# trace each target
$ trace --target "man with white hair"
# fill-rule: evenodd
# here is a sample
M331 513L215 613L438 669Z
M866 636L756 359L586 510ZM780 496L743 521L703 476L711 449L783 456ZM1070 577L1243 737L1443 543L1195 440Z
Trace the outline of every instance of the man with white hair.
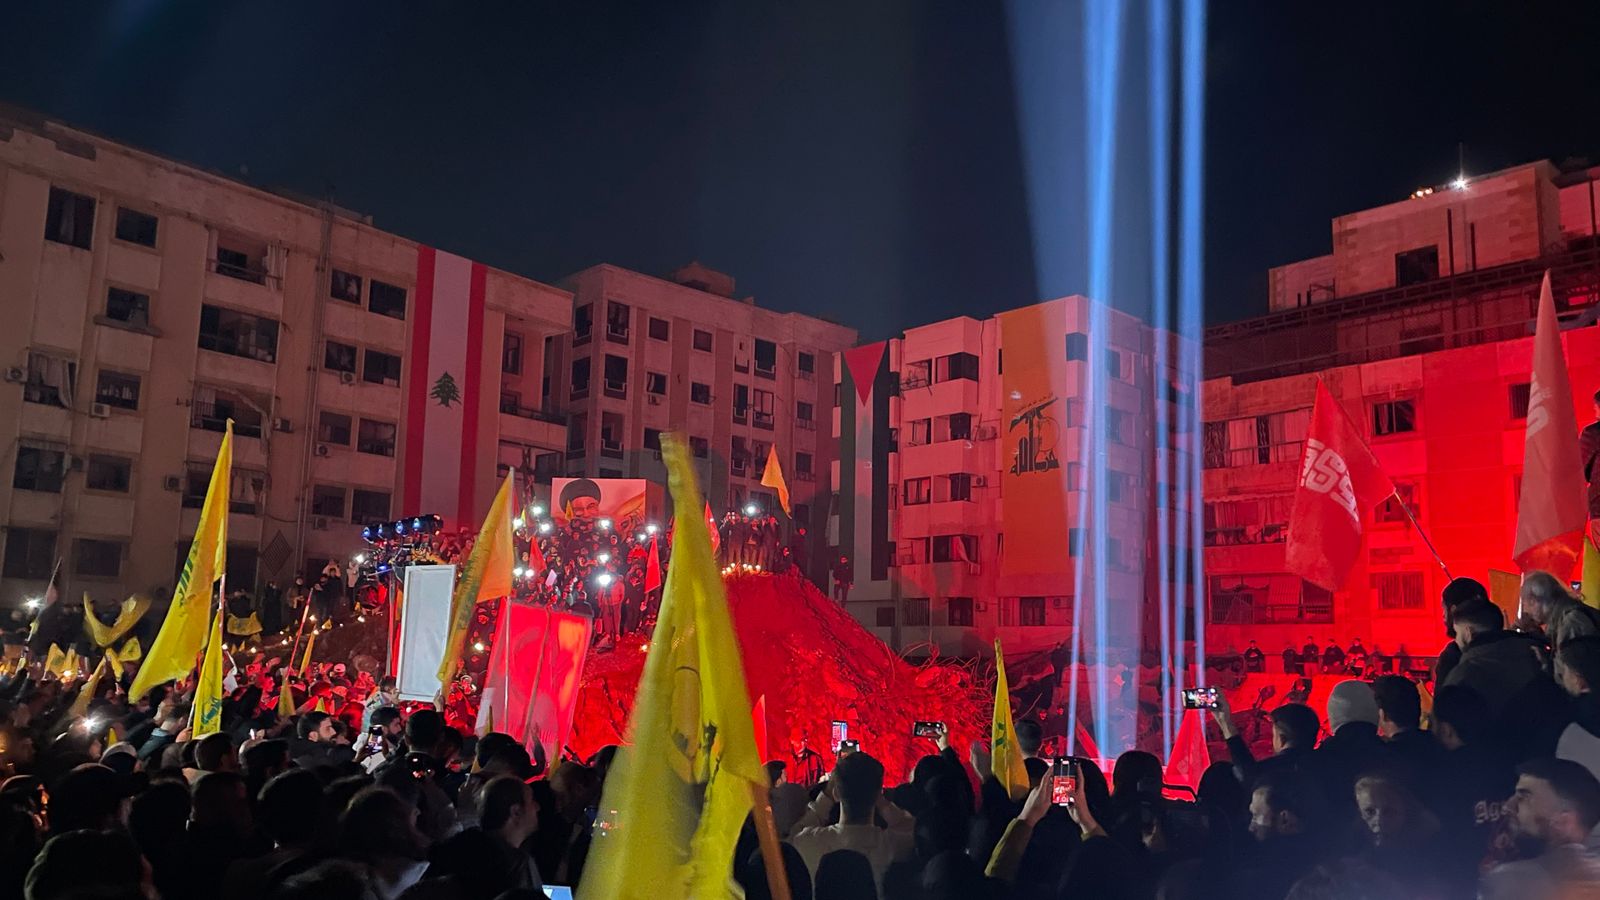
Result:
M1522 611L1543 629L1550 643L1552 655L1558 654L1564 642L1574 636L1600 634L1600 613L1575 599L1566 585L1549 572L1537 571L1527 575L1521 585L1520 598Z

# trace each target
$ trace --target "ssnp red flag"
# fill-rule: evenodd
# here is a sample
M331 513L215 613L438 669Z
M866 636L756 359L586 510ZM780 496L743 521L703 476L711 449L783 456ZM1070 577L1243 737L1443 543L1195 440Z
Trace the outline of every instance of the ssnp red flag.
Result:
M1362 539L1362 513L1394 493L1394 487L1351 421L1319 378L1289 524L1285 567L1299 576L1330 591L1341 589L1360 551Z
M1572 394L1551 289L1548 271L1542 283L1537 319L1525 439L1525 455L1513 556L1522 571L1546 570L1566 581L1577 561L1587 517L1584 476L1579 455L1578 432Z

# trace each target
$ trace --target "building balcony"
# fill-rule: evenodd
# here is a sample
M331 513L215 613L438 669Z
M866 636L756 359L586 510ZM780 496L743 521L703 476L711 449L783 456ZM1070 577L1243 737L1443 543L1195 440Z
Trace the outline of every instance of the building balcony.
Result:
M611 441L603 440L600 452L600 455L605 458L620 460L624 459L625 454L621 443L617 441Z
M568 418L566 414L558 410L523 406L503 397L500 403L500 412L506 415L564 426L568 425Z

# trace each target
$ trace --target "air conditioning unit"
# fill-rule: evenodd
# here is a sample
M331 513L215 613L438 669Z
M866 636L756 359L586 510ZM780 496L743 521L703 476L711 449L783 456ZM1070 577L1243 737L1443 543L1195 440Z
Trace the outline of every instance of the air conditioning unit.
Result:
M274 420L274 430L283 433L293 433L293 428L291 420L285 417L281 417Z
M20 367L10 367L5 370L5 381L15 383L24 381L26 377L26 371Z
M314 452L317 457L327 457L330 453L330 449L328 445L319 443L320 444L315 445Z
M179 476L165 476L163 479L163 486L164 490L172 492L178 492L182 490L182 478Z
M341 372L339 375L341 383L347 385L354 385L357 380L355 373L351 372Z
M90 408L90 416L96 418L109 418L111 414L111 408L108 404L97 402L93 402Z
M67 471L81 471L84 467L84 457L70 454L65 457L65 464Z
M313 530L328 530L329 526L329 520L327 517L317 516L311 518L311 526Z
M987 486L987 477L983 475L976 475L972 477L971 484L974 487L983 487Z

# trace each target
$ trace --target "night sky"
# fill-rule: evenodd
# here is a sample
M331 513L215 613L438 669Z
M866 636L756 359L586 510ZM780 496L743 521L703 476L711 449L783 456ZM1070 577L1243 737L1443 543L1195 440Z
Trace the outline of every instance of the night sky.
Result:
M238 2L142 3L11 2L0 30L0 98L97 133L261 184L322 196L375 217L378 226L548 282L602 261L661 275L692 258L729 272L763 306L822 315L874 337L957 314L981 316L1037 300L1004 7L997 3L878 0L868 3L516 3L487 15L488 4ZM1600 56L1587 47L1600 32L1600 4L1226 2L1212 4L1208 63L1207 208L1207 319L1216 323L1263 311L1266 267L1328 251L1330 216L1390 201L1454 176L1461 141L1469 175L1539 158L1600 157Z

